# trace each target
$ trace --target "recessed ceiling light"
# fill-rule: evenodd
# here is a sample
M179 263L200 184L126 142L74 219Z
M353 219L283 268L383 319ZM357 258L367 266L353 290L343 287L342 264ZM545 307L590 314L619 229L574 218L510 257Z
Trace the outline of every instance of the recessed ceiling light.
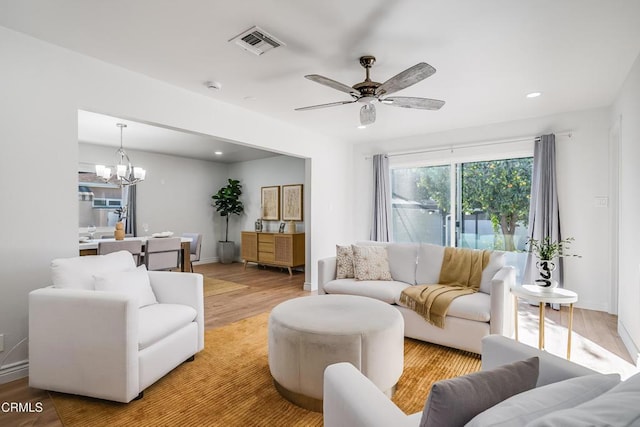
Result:
M252 96L245 96L243 99L247 101L253 101L257 99L256 97Z
M219 90L222 88L222 84L220 82L214 81L209 81L205 82L205 84L206 87L211 90Z
M356 127L359 129L365 129L368 127L365 125L360 125Z
M219 151L215 151L214 154L219 156L223 154L223 152Z
M531 92L526 95L527 98L534 98L538 97L543 93L539 92Z

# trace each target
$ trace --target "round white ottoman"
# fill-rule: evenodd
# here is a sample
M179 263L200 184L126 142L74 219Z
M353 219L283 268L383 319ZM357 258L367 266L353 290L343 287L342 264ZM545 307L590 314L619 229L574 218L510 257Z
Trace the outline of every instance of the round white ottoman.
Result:
M288 300L275 307L270 314L268 330L268 358L270 370L276 388L282 396L297 405L318 412L322 412L323 384L324 369L329 365L340 362L350 362L375 384L380 390L391 396L403 371L404 353L404 322L400 312L388 304L371 298L348 295L319 295Z

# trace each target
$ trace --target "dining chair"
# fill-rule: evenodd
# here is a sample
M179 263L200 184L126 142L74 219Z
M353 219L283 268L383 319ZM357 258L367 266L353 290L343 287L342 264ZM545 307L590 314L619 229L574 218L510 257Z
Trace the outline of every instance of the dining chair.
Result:
M98 255L104 255L109 253L121 251L123 250L128 251L132 254L137 265L141 265L142 249L142 242L139 240L123 240L119 241L98 241Z
M200 257L202 238L202 234L198 233L183 233L181 237L189 238L191 239L190 250L190 271L193 272L193 262L199 261Z
M180 264L181 246L181 238L177 237L173 238L149 238L146 242L144 260L147 270L165 270L178 268Z

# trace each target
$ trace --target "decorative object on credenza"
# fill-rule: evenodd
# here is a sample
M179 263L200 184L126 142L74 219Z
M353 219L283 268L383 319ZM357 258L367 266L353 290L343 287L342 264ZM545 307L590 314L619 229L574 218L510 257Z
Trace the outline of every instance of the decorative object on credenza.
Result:
M279 233L284 233L285 227L285 223L283 222L281 222L279 226Z
M103 165L96 165L95 170L97 177L101 179L105 182L110 182L118 185L121 187L133 185L143 181L146 176L146 170L140 167L134 167L131 162L129 157L123 147L123 128L127 127L127 125L123 123L119 123L115 124L120 128L120 147L116 153L119 162L114 166L115 171L115 175L112 175L112 169Z
M124 240L125 234L124 225L122 222L118 222L115 226L114 236L115 240Z
M285 221L303 221L303 184L296 184L294 185L282 185L283 210L282 219Z
M296 225L295 221L288 221L287 224L286 232L289 233L295 233L296 231Z
M261 216L263 220L273 220L277 221L280 220L280 186L269 186L267 187L261 187Z
M582 256L569 253L570 245L575 239L571 237L557 241L553 240L549 237L546 237L541 240L530 238L527 240L528 252L533 253L539 261L535 262L539 272L539 277L534 281L537 285L546 290L552 290L558 286L558 282L552 276L557 266L554 260L558 258L567 257L580 257Z
M233 214L239 215L244 212L244 208L243 203L239 199L242 193L242 186L239 180L228 179L228 184L220 189L212 198L214 201L214 205L221 216L226 217L225 240L218 241L218 255L221 263L227 264L232 263L235 255L235 246L234 242L228 240L229 217Z
M259 218L255 221L255 231L261 232L262 230L262 220L263 219Z

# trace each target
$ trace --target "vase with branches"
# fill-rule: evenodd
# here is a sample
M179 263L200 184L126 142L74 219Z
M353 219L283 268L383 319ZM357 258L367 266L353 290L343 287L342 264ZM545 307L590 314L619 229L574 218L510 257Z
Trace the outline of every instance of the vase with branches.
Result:
M581 257L578 255L569 253L571 244L576 240L571 237L559 240L554 240L547 236L540 240L532 238L527 239L528 251L538 258L538 262L535 262L539 272L539 278L535 280L536 284L547 289L552 289L558 286L558 282L552 279L553 272L556 268L555 259L566 257Z

